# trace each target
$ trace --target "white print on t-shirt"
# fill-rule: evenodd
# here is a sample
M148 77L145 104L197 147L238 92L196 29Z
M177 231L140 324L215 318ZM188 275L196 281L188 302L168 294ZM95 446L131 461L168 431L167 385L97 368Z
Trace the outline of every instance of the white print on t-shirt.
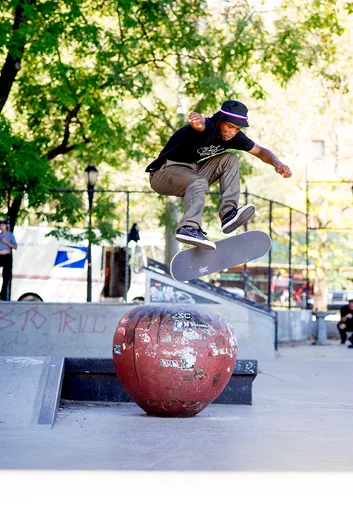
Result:
M219 146L215 146L211 145L211 146L199 148L197 151L198 154L202 157L219 154L220 152L224 151L224 148L222 148L218 145Z

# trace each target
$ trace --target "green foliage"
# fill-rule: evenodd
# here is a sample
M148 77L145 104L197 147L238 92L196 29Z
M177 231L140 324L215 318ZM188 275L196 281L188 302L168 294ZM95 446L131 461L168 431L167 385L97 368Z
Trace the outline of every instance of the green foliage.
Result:
M2 211L10 213L12 227L15 223L10 202L22 204L25 196L28 207L37 220L43 220L51 222L59 221L74 224L82 217L82 207L80 199L72 194L65 194L65 200L61 200L58 196L53 196L52 189L64 189L68 187L67 179L57 177L47 158L40 156L34 142L27 141L14 134L8 120L0 116L0 207ZM27 208L21 210L20 217L28 215ZM15 215L19 214L16 210Z
M29 142L12 133L10 122L1 115L0 123L0 207L7 206L7 201L12 197L19 198L26 192L29 202L29 207L36 208L47 201L49 197L48 190L48 186L52 186L56 183L56 179L48 160L41 158L34 142ZM35 193L31 192L35 189Z
M336 37L342 34L344 30L339 18L340 10L336 3L329 0L312 0L304 3L283 2L281 9L284 16L275 22L276 31L275 37L268 47L265 54L265 61L269 63L271 71L282 84L287 82L296 72L303 68L310 68L321 76L329 77L333 74L329 72L333 57L337 51L337 42Z

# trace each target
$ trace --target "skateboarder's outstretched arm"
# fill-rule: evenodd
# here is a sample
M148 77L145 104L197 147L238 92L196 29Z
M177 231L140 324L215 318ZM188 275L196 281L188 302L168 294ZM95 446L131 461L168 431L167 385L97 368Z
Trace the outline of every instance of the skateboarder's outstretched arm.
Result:
M264 162L271 165L275 168L276 172L281 174L285 178L289 178L293 175L289 167L281 162L271 151L255 143L254 147L248 152L252 154Z
M285 178L290 178L292 175L290 168L279 160L274 153L273 153L268 149L261 146L255 143L254 147L248 152L252 154L260 159L264 162L271 165L275 168L276 172L281 174ZM189 124L197 131L202 132L205 130L205 118L200 114L196 112L191 112L188 117Z

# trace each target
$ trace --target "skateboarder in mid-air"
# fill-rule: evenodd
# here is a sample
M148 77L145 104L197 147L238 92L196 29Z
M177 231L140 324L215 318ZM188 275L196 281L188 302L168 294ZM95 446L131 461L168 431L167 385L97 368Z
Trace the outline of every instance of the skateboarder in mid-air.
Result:
M221 109L210 118L205 118L197 112L191 112L188 117L189 124L176 131L170 138L158 157L145 170L150 173L150 184L153 190L162 195L184 197L184 214L179 222L175 237L178 241L206 249L216 249L215 244L206 237L202 227L202 217L205 201L205 196L209 188L215 181L220 180L220 199L219 214L223 233L227 234L246 223L255 214L255 207L249 203L239 208L240 186L239 161L235 154L227 151L229 149L247 151L273 167L285 178L291 177L292 173L287 165L283 164L271 151L258 145L244 134L241 129L248 126L247 107L239 101L228 100L223 103Z

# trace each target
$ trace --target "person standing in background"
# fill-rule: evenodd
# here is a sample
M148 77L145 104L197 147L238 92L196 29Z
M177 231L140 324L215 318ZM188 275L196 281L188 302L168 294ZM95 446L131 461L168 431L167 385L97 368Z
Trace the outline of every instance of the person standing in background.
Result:
M8 226L7 221L1 219L0 224L0 268L2 268L2 274L3 280L2 287L0 295L2 301L8 301L10 297L9 296L10 279L11 275L12 263L12 250L17 249L17 244L13 233L8 230Z

